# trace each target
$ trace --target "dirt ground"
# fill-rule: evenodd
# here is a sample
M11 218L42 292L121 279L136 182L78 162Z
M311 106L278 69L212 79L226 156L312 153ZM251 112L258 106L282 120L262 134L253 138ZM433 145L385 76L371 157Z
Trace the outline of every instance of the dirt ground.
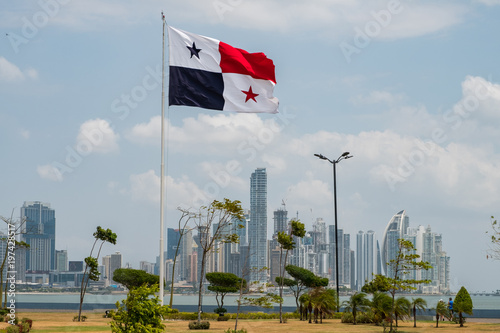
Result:
M42 332L83 332L94 333L111 332L109 325L110 319L104 318L102 313L84 313L89 318L84 322L73 322L73 317L77 314L72 312L23 312L17 314L18 318L28 318L33 320L33 333ZM311 324L297 320L289 320L284 324L280 324L278 320L239 320L238 329L245 328L248 333L252 333L319 332L384 332L383 328L371 325L361 325L343 324L338 320L324 320L322 324ZM464 328L460 328L459 325L445 321L439 323L439 328L435 329L436 323L428 321L417 321L417 328L413 328L413 321L399 323L398 332L437 332L441 333L456 332L468 333L481 332L500 332L500 318L498 319L469 319ZM194 332L189 330L187 321L165 321L166 332ZM210 330L205 330L202 332L215 332L222 333L229 328L234 329L235 321L231 320L227 322L210 321ZM1 323L0 328L4 328L9 324Z

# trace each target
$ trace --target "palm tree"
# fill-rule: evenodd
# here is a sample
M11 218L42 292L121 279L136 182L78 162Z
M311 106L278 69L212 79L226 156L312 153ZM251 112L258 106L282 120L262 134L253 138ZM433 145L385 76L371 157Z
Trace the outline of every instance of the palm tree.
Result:
M305 315L306 315L304 319L307 320L308 314L308 312L312 311L312 309L311 298L309 294L303 294L299 297L301 316L301 320L303 320L303 314L305 311ZM309 323L311 323L311 316L309 316Z
M329 314L337 308L336 299L336 292L331 289L325 289L322 287L318 288L315 288L310 294L311 299L314 307L315 317L315 321L317 324L317 315L319 314L320 319L320 323L322 323L323 313Z
M398 319L399 317L402 321L403 320L410 317L410 312L411 304L409 300L404 297L398 297L395 301L394 312L396 324L396 327L398 327Z
M420 298L412 298L412 300L411 304L414 320L414 327L416 327L416 315L417 309L420 310L425 310L427 303L424 299L419 297Z
M364 312L368 310L370 302L369 301L366 294L362 292L358 293L352 294L349 300L343 302L342 305L346 309L343 311L352 312L353 318L353 325L356 325L356 316L358 311L360 312Z
M375 324L379 324L383 322L388 318L390 319L390 315L392 310L392 298L388 294L381 292L377 291L373 293L373 297L371 303L371 308L374 315Z
M439 320L441 316L448 317L449 315L449 310L447 305L441 300L437 303L435 310L436 310L436 329L438 326Z

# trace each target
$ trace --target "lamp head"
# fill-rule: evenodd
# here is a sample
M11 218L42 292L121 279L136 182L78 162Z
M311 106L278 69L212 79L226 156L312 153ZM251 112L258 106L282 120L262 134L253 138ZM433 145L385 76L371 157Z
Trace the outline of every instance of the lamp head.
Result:
M315 154L313 155L323 160L327 160L327 158L321 154Z
M345 157L349 155L349 152L344 152L341 156L341 157Z

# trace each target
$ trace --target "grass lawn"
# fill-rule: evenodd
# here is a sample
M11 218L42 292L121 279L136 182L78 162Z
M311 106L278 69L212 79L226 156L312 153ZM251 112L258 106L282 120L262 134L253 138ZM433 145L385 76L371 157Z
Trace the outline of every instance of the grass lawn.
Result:
M73 317L77 314L74 312L19 312L17 318L28 318L33 320L33 333L46 332L85 332L92 333L111 332L109 325L110 319L104 318L102 312L96 313L84 313L89 318L84 322L73 322ZM290 318L286 324L280 324L278 320L240 320L237 328L245 328L248 333L254 333L323 332L383 332L383 328L371 325L360 324L356 325L340 323L340 320L323 320L323 324L311 324ZM464 328L460 328L457 324L446 322L439 322L439 328L435 328L436 323L429 321L417 321L417 328L413 328L413 321L399 323L398 332L410 332L414 333L425 332L436 332L440 333L455 332L466 333L483 332L500 332L500 323L466 323ZM165 321L166 332L200 332L196 331L188 330L188 321ZM224 322L210 321L210 330L205 330L201 332L215 332L222 333L229 328L234 329L235 320ZM8 323L0 323L0 329L6 327Z

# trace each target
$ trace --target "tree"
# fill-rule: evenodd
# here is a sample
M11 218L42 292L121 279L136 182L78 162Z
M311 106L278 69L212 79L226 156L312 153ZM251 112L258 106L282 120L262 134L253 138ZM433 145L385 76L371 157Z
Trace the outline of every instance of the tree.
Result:
M214 245L219 242L228 243L238 242L238 235L229 231L230 227L234 221L241 221L244 217L241 202L237 200L232 201L226 198L222 202L215 200L208 206L202 206L198 215L199 219L196 223L198 230L199 249L201 250L201 261L198 304L198 323L201 323L203 282L205 275L205 266L207 255L214 250ZM239 228L244 225L238 224Z
M448 317L449 315L449 310L446 304L446 303L441 300L437 303L435 310L436 310L436 328L438 328L439 321L441 317Z
M337 308L336 295L336 291L332 289L326 289L323 287L318 287L313 289L310 293L310 299L312 303L314 309L315 317L315 323L317 323L317 317L319 316L321 325L322 323L323 314L330 314Z
M100 273L98 270L98 260L103 244L107 242L115 245L116 243L117 235L109 229L104 229L98 226L96 230L93 234L95 240L90 252L90 255L84 260L86 264L82 277L80 297L80 303L79 308L78 321L81 321L81 315L84 298L89 281L89 280L98 281ZM100 240L101 242L98 252L96 257L93 257L92 254L96 245Z
M392 298L387 294L376 290L373 294L372 300L370 305L374 316L374 320L376 324L380 324L384 323L385 328L385 321L391 316L392 304Z
M460 327L463 327L464 321L463 313L470 315L473 315L473 303L469 293L463 285L455 297L453 304L453 312L458 313L459 319Z
M389 286L389 290L388 290L392 297L391 318L395 313L395 295L397 291L405 291L418 289L414 285L425 283L430 283L430 280L424 279L420 280L406 277L412 272L423 270L427 270L433 267L427 262L421 261L417 261L421 256L415 253L416 249L411 241L403 239L398 239L398 250L395 259L391 259L387 264L392 275L391 277L385 277ZM393 332L393 325L391 319L390 326L390 332Z
M491 242L493 245L489 252L488 258L492 257L491 258L495 260L500 260L500 225L494 217L495 216L491 216L491 231L486 233L491 233Z
M14 220L13 215L15 210L13 210L10 218L0 217L7 225L7 236L0 238L0 241L6 243L4 256L2 261L0 265L0 302L2 299L2 294L4 295L4 299L2 304L2 308L5 308L7 305L7 292L3 293L4 283L4 273L5 265L8 264L8 268L7 271L15 271L15 265L12 264L12 260L10 263L6 260L10 257L11 259L14 258L15 250L22 248L28 249L30 245L22 241L16 240L16 236L20 235L34 232L34 230L25 230L26 218L22 217L19 221ZM7 290L7 281L5 284L5 290Z
M293 265L286 265L285 268L287 272L293 279L286 279L284 281L287 285L290 284L290 280L294 281L293 282L293 286L289 286L295 297L297 307L299 307L299 298L302 291L306 289L308 284L314 279L314 273L306 269Z
M300 320L304 320L303 315L305 312L305 320L309 319L307 317L309 306L312 309L311 299L309 294L305 293L299 297L300 309ZM311 322L310 319L309 322Z
M396 327L398 327L398 318L402 320L409 318L411 305L410 301L404 297L398 297L395 302L394 313L396 323Z
M353 325L356 325L356 317L358 312L364 312L368 310L370 302L369 301L366 294L363 292L357 292L350 296L349 300L343 301L342 306L346 309L343 311L350 312L351 312L353 316Z
M242 279L232 273L212 272L205 275L206 278L209 282L208 290L212 291L216 293L216 299L218 307L218 312L219 314L223 313L224 298L227 293L233 293L238 291ZM219 296L221 297L219 303Z
M295 242L293 237L297 237L301 238L305 236L306 232L305 229L305 225L298 220L292 219L290 222L290 229L288 234L282 231L278 232L278 241L280 248L279 277L279 294L281 298L283 297L284 275L285 268L289 251L295 249ZM280 307L279 311L280 317L280 323L283 323L282 310L282 303L280 303ZM282 264L283 251L285 251L285 258Z
M390 286L385 276L378 274L374 276L374 278L370 282L366 282L364 286L361 289L362 292L372 294L377 291L384 292L388 292L390 288Z
M143 285L151 286L159 284L159 276L148 273L142 270L127 268L121 268L115 270L113 274L113 280L123 285L130 290L137 288Z
M411 304L414 321L414 327L416 327L416 316L417 310L425 310L427 303L424 299L419 297L420 298L412 298Z
M135 333L157 333L164 332L165 326L162 322L163 317L172 310L166 305L161 306L158 296L151 297L159 291L158 284L151 286L144 285L130 290L126 299L122 303L116 302L117 310L110 313L112 319L111 324L112 332Z
M179 230L179 237L175 253L173 260L172 273L171 281L170 296L169 306L172 308L173 304L174 285L175 275L176 262L182 238L187 233L193 229L191 228L186 228L191 219L197 217L197 214L192 213L188 210L178 207L178 210L182 213L179 219L178 223L179 227L178 232Z

